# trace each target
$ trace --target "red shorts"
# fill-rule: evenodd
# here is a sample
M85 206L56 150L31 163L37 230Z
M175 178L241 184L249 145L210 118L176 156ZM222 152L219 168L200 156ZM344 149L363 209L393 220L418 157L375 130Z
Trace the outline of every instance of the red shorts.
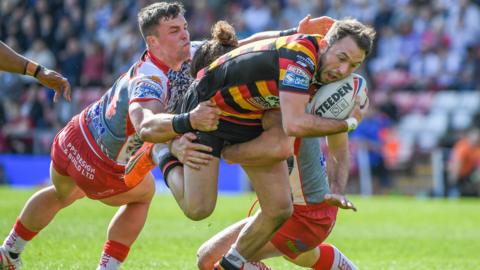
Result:
M104 154L94 140L84 121L83 113L74 117L56 136L53 142L51 153L52 164L56 171L63 175L70 176L89 198L94 199L100 199L112 196L129 190L124 181L125 166L120 165L109 158Z
M277 249L290 258L294 259L300 254L316 247L326 239L334 226L338 210L338 207L330 205L323 201L322 203L313 205L294 205L294 211L291 218L287 220L285 224L274 234L271 241Z

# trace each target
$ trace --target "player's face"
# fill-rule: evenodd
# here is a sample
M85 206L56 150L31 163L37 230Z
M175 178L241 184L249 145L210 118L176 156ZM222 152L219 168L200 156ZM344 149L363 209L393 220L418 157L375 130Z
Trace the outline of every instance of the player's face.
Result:
M176 17L171 19L163 19L157 27L156 31L155 40L156 47L164 57L168 58L173 60L177 62L184 62L190 58L190 36L187 27L188 25L184 16L180 15Z
M325 52L322 54L320 64L320 83L328 83L340 80L348 76L358 68L365 59L365 51L359 48L355 42L351 37L348 36L336 42L328 48L325 48Z

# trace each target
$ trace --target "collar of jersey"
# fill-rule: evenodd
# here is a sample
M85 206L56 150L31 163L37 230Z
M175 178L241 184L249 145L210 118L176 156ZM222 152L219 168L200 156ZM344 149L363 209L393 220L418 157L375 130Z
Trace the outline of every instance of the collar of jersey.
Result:
M160 69L166 74L167 74L170 69L170 68L159 59L152 54L149 50L147 50L145 56L145 61L147 57L148 58L152 61L152 63Z

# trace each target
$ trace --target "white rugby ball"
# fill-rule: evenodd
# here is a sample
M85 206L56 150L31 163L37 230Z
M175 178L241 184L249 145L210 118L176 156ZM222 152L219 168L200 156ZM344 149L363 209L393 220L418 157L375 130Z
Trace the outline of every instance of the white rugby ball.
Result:
M367 99L368 90L366 80L358 74L353 73L344 79L321 86L314 95L312 99L307 106L307 112L326 118L332 118L342 120L347 118L350 114L354 107L355 99L356 95L360 97L360 104L364 105Z

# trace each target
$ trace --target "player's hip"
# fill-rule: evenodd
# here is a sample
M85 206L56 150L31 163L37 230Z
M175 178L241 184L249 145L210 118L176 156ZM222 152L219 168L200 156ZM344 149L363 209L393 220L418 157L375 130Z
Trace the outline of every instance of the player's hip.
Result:
M123 179L125 170L124 166L117 163L107 157L98 146L82 121L81 115L77 115L58 133L53 142L51 156L53 165L60 174L72 177L80 188L85 192L87 196L93 199L98 199L108 197L128 190L124 183Z

